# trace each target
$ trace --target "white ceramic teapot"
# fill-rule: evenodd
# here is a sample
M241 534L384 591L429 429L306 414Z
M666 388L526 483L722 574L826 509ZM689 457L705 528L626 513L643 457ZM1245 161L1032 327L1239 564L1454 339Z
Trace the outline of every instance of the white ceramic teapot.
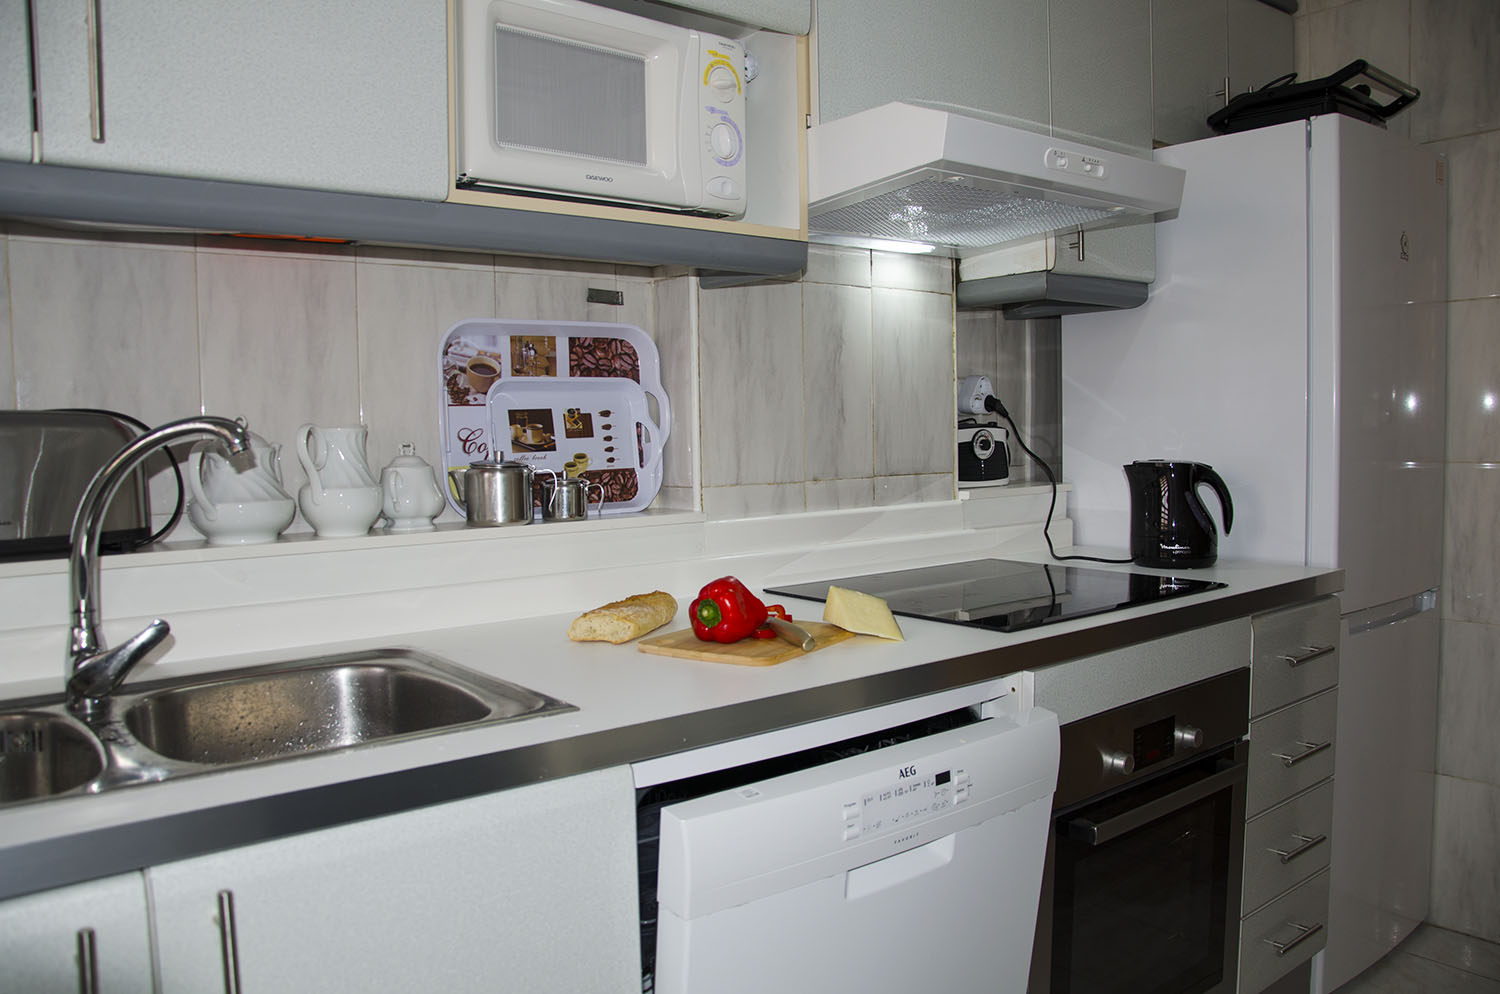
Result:
M297 504L318 535L324 537L351 537L366 534L381 514L382 492L370 472L365 453L367 427L363 425L326 428L304 423L298 430L295 442L296 454L310 482L299 489Z
M295 517L295 504L282 485L279 462L280 446L251 433L251 457L240 456L230 459L216 444L200 443L190 452L185 480L191 499L188 506L189 519L211 544L225 545L273 542Z
M383 493L382 514L388 519L390 531L420 531L433 529L432 519L441 512L445 502L444 497L436 482L431 466L415 454L414 446L410 442L401 444L401 452L381 472L381 488Z

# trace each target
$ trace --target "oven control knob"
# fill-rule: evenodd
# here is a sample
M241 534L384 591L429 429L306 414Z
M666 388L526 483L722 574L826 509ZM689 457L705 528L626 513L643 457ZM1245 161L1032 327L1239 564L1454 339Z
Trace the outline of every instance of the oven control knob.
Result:
M1177 726L1174 734L1176 744L1186 748L1200 748L1203 743L1203 733L1201 729L1190 725Z
M1126 775L1133 773L1135 766L1135 760L1131 754L1114 750L1100 750L1103 761L1103 768L1105 773L1118 773Z

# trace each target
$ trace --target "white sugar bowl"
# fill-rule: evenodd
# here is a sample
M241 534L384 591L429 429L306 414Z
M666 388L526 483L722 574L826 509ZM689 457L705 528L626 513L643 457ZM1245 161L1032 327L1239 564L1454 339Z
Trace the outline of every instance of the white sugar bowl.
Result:
M434 527L432 521L441 511L445 502L430 465L415 454L414 446L410 442L401 444L401 452L381 472L381 489L383 494L382 513L387 520L391 531L417 531L430 530Z

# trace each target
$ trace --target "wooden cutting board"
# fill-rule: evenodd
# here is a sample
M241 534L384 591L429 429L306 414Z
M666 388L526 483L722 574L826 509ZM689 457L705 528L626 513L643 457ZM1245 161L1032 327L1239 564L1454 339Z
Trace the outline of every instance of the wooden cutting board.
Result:
M752 666L766 666L781 663L810 653L780 638L766 639L748 638L735 643L725 644L700 641L690 628L646 638L638 642L639 651L675 657ZM816 641L813 652L853 637L853 633L833 625L821 622L797 620L796 624L806 628Z

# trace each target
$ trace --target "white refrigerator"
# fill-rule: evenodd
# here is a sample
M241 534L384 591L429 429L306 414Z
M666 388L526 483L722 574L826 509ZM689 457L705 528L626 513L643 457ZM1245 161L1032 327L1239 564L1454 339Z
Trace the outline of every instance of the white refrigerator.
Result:
M1066 317L1062 329L1063 477L1073 484L1071 511L1077 544L1127 548L1129 498L1121 466L1136 459L1180 459L1210 463L1227 482L1234 504L1233 531L1220 537L1220 558L1300 562L1345 568L1328 947L1314 967L1314 990L1332 991L1394 947L1426 916L1429 905L1439 627L1435 606L1442 559L1446 354L1446 189L1443 159L1384 129L1335 115L1159 149L1156 158L1188 170L1180 215L1157 225L1158 277L1147 302L1137 309Z

